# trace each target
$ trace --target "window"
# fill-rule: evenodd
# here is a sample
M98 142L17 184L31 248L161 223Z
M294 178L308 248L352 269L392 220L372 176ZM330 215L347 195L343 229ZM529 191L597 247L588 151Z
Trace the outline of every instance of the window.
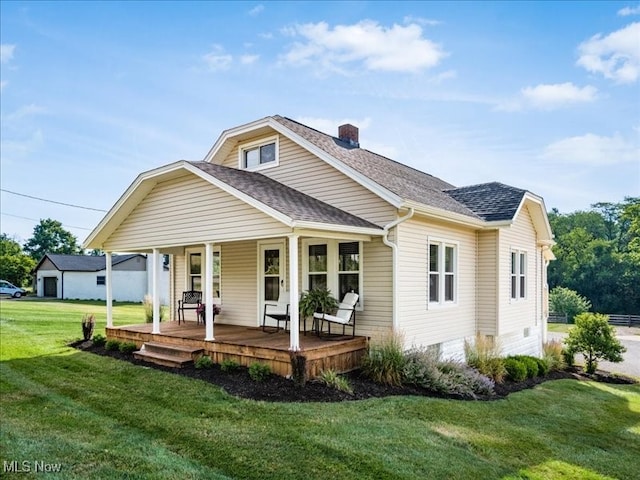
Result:
M526 299L526 252L516 251L511 251L511 300Z
M428 300L429 304L435 304L456 303L456 276L457 266L456 245L437 241L429 241L428 248Z
M338 274L339 298L342 299L346 293L353 292L360 294L360 267L359 242L338 243Z
M278 164L278 146L277 137L271 137L258 142L254 142L246 145L240 148L240 167L244 169L254 170L271 166L274 166Z
M96 285L106 285L106 277L104 276L97 276L96 279Z
M188 253L187 285L187 289L201 291L203 290L202 276L203 274L202 260L205 256L201 253ZM214 300L216 298L220 298L221 284L221 262L220 249L214 247L212 254L212 287Z
M324 240L305 240L303 244L303 250L305 257L303 261L304 271L302 288L306 290L317 288L327 288L340 301L347 292L355 292L361 296L357 306L359 311L363 308L361 287L362 283L362 242L342 242L335 240Z

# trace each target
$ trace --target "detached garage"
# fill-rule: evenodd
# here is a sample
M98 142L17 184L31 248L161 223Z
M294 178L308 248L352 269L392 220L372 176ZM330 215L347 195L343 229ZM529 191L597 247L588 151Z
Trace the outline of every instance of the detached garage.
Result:
M62 299L106 300L106 261L104 256L65 255L61 254L47 254L40 261L34 270L36 278L36 292L38 297L46 297ZM113 298L118 301L126 301L139 302L143 301L145 295L151 291L149 272L152 266L147 263L152 260L143 254L112 255ZM168 302L168 269L162 265L161 270L160 296L162 304Z

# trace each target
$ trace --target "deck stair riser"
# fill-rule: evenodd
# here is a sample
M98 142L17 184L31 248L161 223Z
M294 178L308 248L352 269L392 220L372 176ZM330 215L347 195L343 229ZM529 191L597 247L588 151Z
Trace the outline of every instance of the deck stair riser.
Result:
M134 357L137 359L164 366L178 368L192 364L203 352L203 348L192 348L179 345L171 345L162 343L146 342L140 350L134 353Z

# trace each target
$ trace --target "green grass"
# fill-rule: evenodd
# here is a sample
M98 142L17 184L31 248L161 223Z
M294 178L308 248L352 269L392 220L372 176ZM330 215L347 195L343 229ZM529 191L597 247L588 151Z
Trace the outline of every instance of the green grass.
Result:
M551 332L560 333L568 333L568 331L575 325L571 324L550 323L548 324L547 325L547 331Z
M640 387L565 380L550 382L495 402L466 402L414 397L394 397L342 403L282 404L235 399L211 384L70 349L64 343L81 337L80 321L84 312L97 314L96 334L104 327L104 309L97 304L35 301L0 301L0 461L62 463L62 472L46 478L211 479L327 479L416 479L579 479L638 478L637 462L640 457ZM141 305L118 305L115 309L115 324L140 323L145 319Z

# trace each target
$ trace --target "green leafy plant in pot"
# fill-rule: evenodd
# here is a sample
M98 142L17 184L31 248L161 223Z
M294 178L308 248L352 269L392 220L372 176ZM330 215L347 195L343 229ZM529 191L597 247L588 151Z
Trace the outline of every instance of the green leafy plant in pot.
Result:
M328 289L324 288L315 288L303 293L299 303L300 315L304 318L312 318L314 313L334 313L338 306L338 302Z

